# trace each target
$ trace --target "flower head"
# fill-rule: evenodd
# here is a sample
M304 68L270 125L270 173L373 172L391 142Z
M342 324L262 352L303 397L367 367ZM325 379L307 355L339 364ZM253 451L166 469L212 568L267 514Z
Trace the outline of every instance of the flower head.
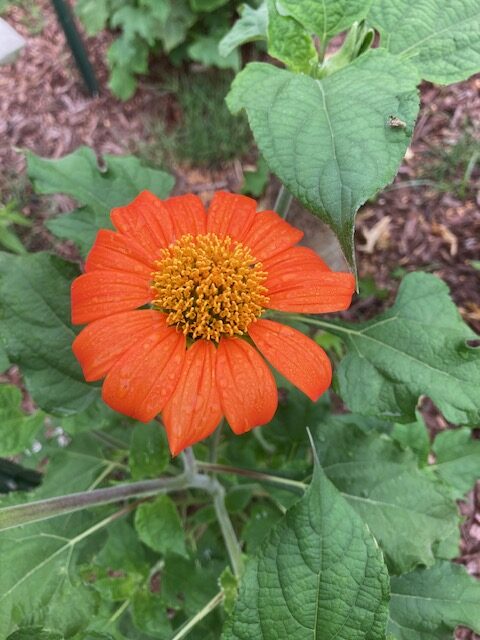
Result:
M216 193L207 213L198 197L189 194L162 201L149 192L143 192L129 205L112 210L111 216L115 231L101 229L88 256L84 272L72 284L72 322L86 325L72 345L88 382L104 378L102 397L111 408L146 423L162 412L172 455L211 434L224 416L235 433L240 434L271 420L277 407L277 388L266 359L284 376L314 401L331 385L331 365L323 349L296 329L262 317L268 309L319 314L348 308L355 287L352 274L332 272L311 249L296 246L303 234L271 211L256 212L256 202L248 197L221 192Z

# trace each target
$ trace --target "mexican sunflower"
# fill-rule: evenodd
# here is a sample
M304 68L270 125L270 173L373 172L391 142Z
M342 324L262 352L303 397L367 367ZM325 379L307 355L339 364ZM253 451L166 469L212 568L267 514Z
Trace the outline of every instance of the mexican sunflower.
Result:
M105 378L101 397L111 408L145 423L162 413L172 455L213 433L223 416L237 435L270 421L276 411L278 397L275 380L266 360L314 402L331 385L331 366L324 350L298 330L263 317L268 309L289 312L318 313L347 309L355 287L352 274L332 272L311 249L296 245L304 235L273 211L257 212L255 199L223 192L216 193L207 213L197 195L187 195L161 200L145 190L129 205L114 209L110 214L115 230L100 230L85 263L85 271L72 284L72 321L86 326L73 342L73 350L82 367L87 382Z

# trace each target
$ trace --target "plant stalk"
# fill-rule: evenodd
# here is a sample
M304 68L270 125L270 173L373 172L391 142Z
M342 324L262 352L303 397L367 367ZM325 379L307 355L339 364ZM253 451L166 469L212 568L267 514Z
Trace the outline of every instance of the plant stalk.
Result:
M293 199L293 197L282 183L275 202L274 209L282 218L286 219Z

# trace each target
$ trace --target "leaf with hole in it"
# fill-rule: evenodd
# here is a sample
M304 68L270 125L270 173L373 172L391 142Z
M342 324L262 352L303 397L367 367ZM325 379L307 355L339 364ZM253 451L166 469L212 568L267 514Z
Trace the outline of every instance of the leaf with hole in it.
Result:
M100 171L94 151L87 147L80 147L74 152L57 160L45 159L27 151L27 171L37 193L46 194L62 193L73 197L83 208L68 214L57 217L47 223L48 229L61 238L70 239L79 244L85 254L92 243L99 228L111 228L109 215L112 208L127 204L131 201L143 190L148 190L161 198L167 197L174 185L174 178L167 173L142 165L138 158L133 156L117 157L108 155L104 156L105 169Z
M320 39L322 46L326 44L331 37L349 28L354 22L364 19L369 10L372 0L322 0L320 7L318 0L278 0L281 7L312 33L316 34Z
M422 78L438 84L449 84L463 80L480 70L480 8L478 0L418 0L413 3L409 0L374 0L367 20L381 33L381 46L385 46L389 51L416 66Z
M391 578L391 597L389 619L389 630L397 640L450 640L457 625L467 626L480 634L480 582L468 574L463 566L446 562L440 562L428 569L418 569L406 575Z
M384 640L389 598L388 574L378 546L364 523L337 491L317 466L310 486L303 498L291 508L275 527L254 556L249 559L241 584L233 615L227 623L222 640L303 640L307 637L332 638L339 640Z
M417 272L404 277L395 304L384 313L367 322L353 324L336 321L329 327L329 331L341 337L348 349L348 355L341 361L337 374L340 394L351 410L359 413L413 421L415 417L415 408L420 395L429 396L448 420L454 423L476 425L480 420L480 349L467 346L466 341L477 339L476 334L465 324L450 297L447 285L434 275Z
M466 493L472 489L475 483L480 477L480 441L472 438L472 431L466 427L454 430L447 430L438 434L434 440L433 449L436 459L433 469L440 478L453 489L455 497L460 500Z
M418 467L417 459L413 452L402 450L399 445L386 435L373 430L366 433L357 426L357 415L331 416L318 424L313 433L322 467L326 475L366 523L380 545L391 570L397 574L411 570L418 564L432 565L434 560L436 549L445 539L456 536L457 550L459 541L459 516L455 505L447 488L427 471Z
M38 406L47 412L66 415L86 409L98 394L98 388L85 382L81 369L72 352L71 345L76 333L70 324L70 283L79 274L75 266L47 253L37 253L24 256L12 256L8 254L0 254L0 334L11 362L19 365L29 391Z
M228 33L223 37L219 44L219 54L225 57L229 55L236 48L245 43L260 40L265 40L267 36L268 14L266 1L255 10L247 4L241 5L238 9L240 16Z
M413 68L384 51L374 50L366 53L347 67L321 80L279 69L265 63L251 63L237 76L227 97L227 104L234 114L245 108L256 141L271 170L277 175L291 193L315 214L329 224L338 236L346 258L353 264L353 235L355 214L360 206L394 178L409 143L418 109L417 74ZM391 127L392 115L405 123L405 127Z
M0 457L8 457L20 453L30 445L35 435L42 425L44 417L41 411L27 416L21 409L21 404L22 396L19 388L12 385L6 385L4 384L0 386Z

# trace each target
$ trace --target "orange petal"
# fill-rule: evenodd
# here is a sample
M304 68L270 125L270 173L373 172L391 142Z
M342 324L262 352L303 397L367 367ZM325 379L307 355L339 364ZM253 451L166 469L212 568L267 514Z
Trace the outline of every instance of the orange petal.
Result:
M252 225L256 216L256 201L246 196L224 192L216 192L208 209L207 224L207 231L214 233L220 237L230 236L232 239L242 242Z
M115 270L125 271L142 275L149 279L154 265L146 251L131 238L110 230L101 229L98 233L95 241L88 255L85 265L85 271L88 272L95 270Z
M272 257L299 242L303 236L303 232L295 228L289 224L273 211L264 211L257 214L252 226L242 242L251 248L253 254L258 260L262 261Z
M112 368L105 379L102 390L102 398L112 409L146 423L162 411L177 385L185 358L186 341L184 335L177 332L175 328L166 326L163 314L158 314L159 319L157 328L125 352Z
M250 325L248 333L260 351L283 376L307 395L312 401L316 401L326 390L331 384L332 371L331 364L325 352L312 340L300 332L290 327L268 320L258 320Z
M97 380L105 376L112 367L127 350L137 342L141 341L154 331L161 321L162 315L158 311L144 310L135 310L116 314L95 321L86 326L73 342L72 349L81 366L86 380L90 381Z
M94 271L81 275L73 281L71 289L72 315L72 324L84 324L123 311L135 309L147 303L152 297L150 290L150 280L143 276L123 271L115 271Z
M241 434L257 426L268 423L273 417L278 403L278 394L275 381L268 366L258 352L244 340L235 338L221 339L217 354L217 361L216 370L221 404L224 414L235 434Z
M172 197L163 202L170 215L174 228L175 238L177 239L187 234L194 236L206 233L207 225L207 217L205 209L199 197L192 194L187 194L182 196Z
M198 340L187 351L180 379L176 388L165 408L163 418L172 455L176 455L185 448L207 437L215 430L221 419L222 415L216 383L215 368L216 350L212 343L204 340Z
M277 277L283 274L291 271L302 272L306 268L315 268L324 271L331 271L327 264L311 249L303 246L289 248L262 262L263 269L269 273L274 271Z
M355 280L352 274L326 271L317 266L294 269L283 273L280 264L277 272L275 267L269 273L267 279L264 283L268 290L269 302L265 305L269 308L284 311L306 313L322 313L338 311L346 309L350 306L355 287Z
M111 213L111 219L117 230L135 240L148 251L152 261L158 258L160 249L174 241L174 228L168 211L164 203L153 194L147 191L142 191L129 205L113 209Z

